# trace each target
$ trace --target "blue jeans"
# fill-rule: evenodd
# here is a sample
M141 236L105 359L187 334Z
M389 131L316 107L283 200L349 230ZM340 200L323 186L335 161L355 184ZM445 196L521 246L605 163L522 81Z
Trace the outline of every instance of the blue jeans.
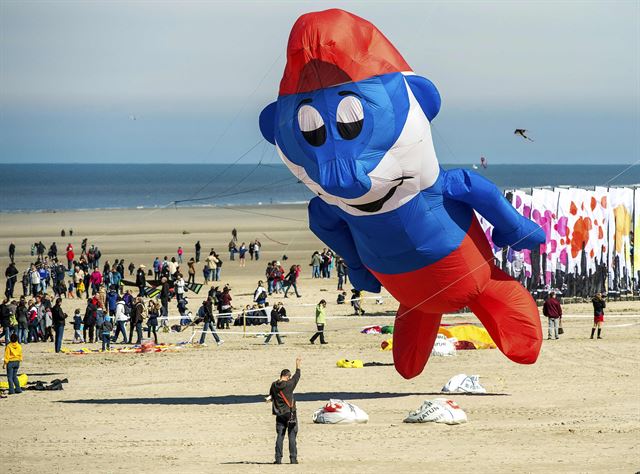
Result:
M64 324L60 325L55 326L55 352L58 353L60 352L63 340L64 328Z
M284 293L284 297L287 297L287 294L289 290L293 287L294 290L297 297L300 297L299 292L298 294L297 286L296 282L288 282L288 283L285 288Z
M220 339L216 332L212 321L208 322L205 322L203 327L203 331L200 340L200 344L203 344L205 340L207 330L209 329L211 332L214 338L217 343L220 342Z
M18 330L18 342L22 344L27 343L27 328L21 327L19 327Z
M221 267L216 267L215 271L215 275L214 280L216 281L220 281L221 269Z
M5 339L5 343L7 346L10 342L10 339L11 331L9 326L3 326L3 330Z
M23 391L20 387L17 375L20 364L20 361L11 361L13 362L8 362L7 367L7 376L9 388L9 394L17 393L21 393Z
M109 350L110 348L110 333L102 333L102 351Z
M313 265L312 268L312 278L320 278L320 267L317 265Z
M114 335L113 342L117 342L117 339L120 333L123 335L122 343L126 343L127 341L126 322L127 321L117 321L116 324L116 330Z
M281 337L279 333L277 325L275 326L271 325L271 330L270 332L265 339L264 344L268 344L270 341L273 335L275 335L277 340L278 344L283 344Z

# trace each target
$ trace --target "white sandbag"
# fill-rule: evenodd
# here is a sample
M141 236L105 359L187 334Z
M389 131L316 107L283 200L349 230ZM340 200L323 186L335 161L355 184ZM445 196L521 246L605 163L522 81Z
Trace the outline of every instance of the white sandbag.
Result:
M473 375L469 376L465 374L458 374L449 380L442 389L442 392L473 393L478 394L482 394L486 393L486 389L480 384L478 375Z
M448 339L444 334L438 334L431 353L432 356L452 356L456 354L456 349L454 343Z
M467 419L466 413L452 400L444 398L438 398L433 400L426 400L417 410L410 413L404 420L405 423L424 423L428 422L443 423L451 425L465 423Z
M330 399L326 405L313 414L313 422L316 423L326 424L349 423L366 423L370 417L360 408L350 403L336 399Z

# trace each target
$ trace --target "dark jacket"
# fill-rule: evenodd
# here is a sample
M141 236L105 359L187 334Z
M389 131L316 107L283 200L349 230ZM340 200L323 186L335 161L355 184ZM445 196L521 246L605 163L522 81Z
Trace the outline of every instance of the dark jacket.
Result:
M170 298L170 287L169 283L165 281L162 285L161 292L160 290L160 295L161 301L168 301Z
M140 287L146 285L146 279L144 270L140 269L139 269L136 275L136 286Z
M270 317L270 325L273 327L277 327L277 325L279 321L280 318L278 317L280 316L278 310L274 308L274 309L271 310Z
M83 322L85 326L95 326L97 319L97 307L91 299L88 304L85 312L85 316Z
M284 381L278 380L272 383L270 390L270 394L272 401L272 414L278 416L285 416L295 411L295 401L293 393L300 378L300 369L296 369L295 373L289 381ZM288 401L288 403L283 399L282 394Z
M562 316L562 310L561 306L559 302L556 298L548 298L545 302L543 306L543 312L544 316L555 319Z
M600 299L595 297L592 300L593 307L594 311L594 315L600 316L599 315L604 315L604 308L606 307L606 303L604 299Z
M211 322L213 322L214 317L213 316L213 311L212 304L210 301L206 301L203 306L204 308L204 315L203 315L205 324L206 323Z
M62 306L56 305L52 308L52 318L53 326L57 326L64 325L65 323L66 315L63 311L61 307Z
M295 270L291 270L286 276L285 278L288 282L292 284L296 283L297 279L297 273Z
M23 305L19 305L16 310L16 317L20 328L27 328L28 326L28 309L27 307Z
M73 318L73 324L74 330L80 330L82 325L82 319L80 315L79 314L75 314Z
M105 320L102 326L102 334L110 334L113 329L113 324L111 320L111 319L108 321Z

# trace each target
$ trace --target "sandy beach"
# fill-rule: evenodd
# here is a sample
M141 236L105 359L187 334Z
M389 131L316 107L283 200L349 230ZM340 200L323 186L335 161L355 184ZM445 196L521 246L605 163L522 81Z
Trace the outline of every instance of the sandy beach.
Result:
M391 353L379 350L385 336L360 334L362 326L392 322L397 303L385 293L382 306L367 298L365 317L352 317L349 305L336 306L336 280L311 279L308 265L311 253L325 246L308 231L305 206L244 207L0 214L0 268L8 265L6 249L11 240L17 244L17 266L21 272L32 258L28 252L33 241L56 242L61 250L70 242L79 249L82 237L99 246L105 261L119 258L150 266L155 256L173 255L180 244L190 259L195 241L201 240L203 254L213 247L223 256L222 283L230 283L236 308L249 303L257 281L263 278L267 260L288 258L284 265L300 264L304 270L298 285L303 298L283 299L279 294L269 301L284 301L291 322L281 324L280 330L298 333L287 335L284 346L263 346L263 337L243 336L237 328L222 334L225 345L183 349L172 353L129 354L115 353L79 355L55 354L51 343L25 345L22 369L33 380L69 379L62 392L29 392L0 401L6 425L0 432L0 465L16 467L25 472L158 472L273 472L274 418L264 396L282 368L293 367L296 355L302 357L302 378L296 393L300 425L298 440L300 465L279 468L292 472L634 472L640 469L640 356L636 347L640 332L640 302L613 302L608 305L603 340L590 340L591 304L565 305L564 334L560 341L545 341L538 362L530 367L513 364L497 350L459 351L455 358L432 357L423 374L407 382L390 365L360 369L337 369L336 360L344 358L391 364ZM457 373L478 374L488 396L451 396L466 412L470 421L460 426L402 424L403 418L426 399L435 398L449 378ZM349 400L370 414L369 424L331 426L313 424L311 416L331 397ZM264 248L259 262L249 261L244 269L229 260L226 248L233 227L238 230L239 242L260 239ZM313 304L323 297L328 301L327 346L309 345L308 338L314 330ZM160 334L161 343L189 340L191 332ZM445 322L478 321L472 314L446 315ZM64 300L66 313L86 306L86 300ZM71 345L73 330L67 324L64 347L99 347L95 344ZM205 294L204 290L188 304L194 314ZM74 229L74 237L60 237L60 229ZM249 331L268 331L267 325ZM196 280L203 281L199 265ZM172 301L171 315L178 314Z

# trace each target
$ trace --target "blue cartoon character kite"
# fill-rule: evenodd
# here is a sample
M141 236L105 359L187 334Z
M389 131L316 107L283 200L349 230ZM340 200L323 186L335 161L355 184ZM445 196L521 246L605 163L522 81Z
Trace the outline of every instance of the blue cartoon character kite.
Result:
M430 124L439 111L441 101L437 89L429 80L414 74L399 52L374 25L348 12L335 9L301 15L291 30L287 51L287 61L277 101L267 106L260 115L260 129L265 138L272 143L291 172L317 195L309 204L310 230L346 260L354 287L376 293L383 285L400 303L395 322L393 352L397 372L409 379L423 371L435 340L442 314L468 307L477 315L502 352L513 361L525 364L535 363L541 346L542 334L538 310L530 294L518 283L495 266L490 247L474 214L474 209L494 226L492 238L496 245L530 249L546 240L543 230L517 213L494 184L475 173L460 169L445 171L440 168L433 146Z

